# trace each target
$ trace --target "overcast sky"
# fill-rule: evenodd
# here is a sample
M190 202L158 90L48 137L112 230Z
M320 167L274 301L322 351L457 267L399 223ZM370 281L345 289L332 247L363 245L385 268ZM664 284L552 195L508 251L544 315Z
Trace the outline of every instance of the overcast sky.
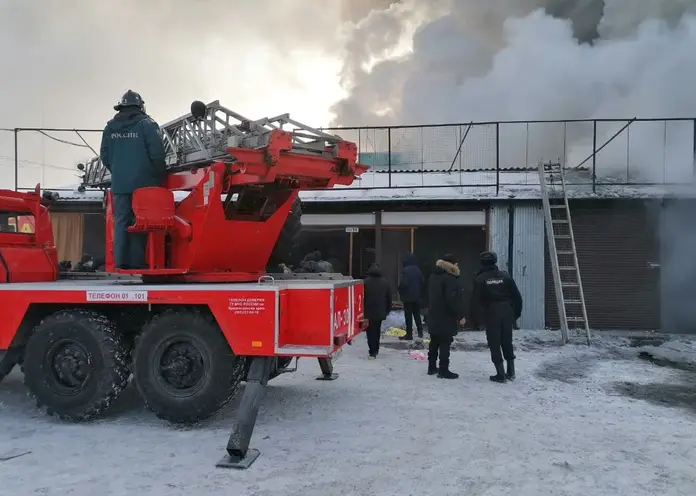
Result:
M118 2L86 0L0 0L0 85L0 128L29 127L74 127L101 128L114 113L112 106L128 88L141 93L153 118L162 123L186 113L192 100L220 100L222 104L253 119L288 112L296 119L319 127L330 122L330 107L343 95L340 84L340 23L351 15L341 2L314 0L260 0L232 2L221 0L122 0ZM76 159L89 157L92 151L59 144L24 132L20 139L20 186L30 186L43 177L46 183L75 182L70 171ZM0 132L0 186L12 184L12 134ZM77 135L53 135L79 143ZM99 136L95 135L88 140L96 147Z

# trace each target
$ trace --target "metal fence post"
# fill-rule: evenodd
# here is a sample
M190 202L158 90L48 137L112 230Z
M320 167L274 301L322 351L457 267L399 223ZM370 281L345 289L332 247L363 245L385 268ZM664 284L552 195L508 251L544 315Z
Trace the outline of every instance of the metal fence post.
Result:
M387 131L388 135L387 136L388 144L387 142L388 148L388 185L391 189L392 185L392 161L391 138L391 128L388 126Z
M667 148L667 125L668 121L666 120L664 121L663 136L663 176L662 180L664 185L666 182L666 170Z
M19 166L18 151L18 137L19 129L14 127L14 190L18 192L18 173L19 169L18 164Z
M593 122L593 144L592 167L592 190L594 194L596 191L596 165L597 143L597 121L596 118Z
M500 185L500 124L498 121L495 125L496 141L496 197L499 193Z
M693 155L692 176L692 182L696 181L696 119L693 119Z

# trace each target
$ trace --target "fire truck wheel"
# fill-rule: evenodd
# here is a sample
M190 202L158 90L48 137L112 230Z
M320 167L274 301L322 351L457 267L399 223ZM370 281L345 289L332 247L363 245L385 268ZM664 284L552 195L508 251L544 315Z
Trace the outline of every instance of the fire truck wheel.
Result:
M136 340L133 362L134 381L146 405L160 418L175 423L194 423L207 418L219 411L237 392L244 373L244 357L235 357L220 329L212 316L198 311L172 309L155 316Z
M302 204L299 197L294 200L293 205L283 227L269 259L268 266L276 266L282 263L287 264L292 262L295 250L298 243L298 236L300 235L301 227Z
M102 414L126 387L130 374L126 349L112 322L100 313L82 309L66 309L50 315L37 325L26 346L22 367L26 387L38 406L46 410L49 415L56 415L65 420L76 421L90 420Z

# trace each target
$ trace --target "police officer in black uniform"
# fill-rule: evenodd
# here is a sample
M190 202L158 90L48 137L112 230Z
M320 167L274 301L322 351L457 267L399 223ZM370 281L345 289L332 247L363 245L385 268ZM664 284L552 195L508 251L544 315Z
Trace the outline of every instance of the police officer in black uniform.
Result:
M487 340L496 374L490 377L491 381L502 383L515 378L514 362L515 358L512 341L513 327L516 320L520 317L522 309L522 297L514 280L507 272L500 270L497 266L497 255L493 252L488 251L481 253L480 258L482 267L475 278L471 301L470 310L472 322L476 328L479 314L485 323ZM504 367L504 359L507 363L507 373Z
M146 236L139 233L128 233L127 228L134 223L134 215L132 209L132 194L139 188L161 186L166 176L165 151L161 131L157 123L145 113L144 99L137 93L129 89L114 108L118 113L107 124L103 132L100 153L101 163L111 172L111 185L114 226L113 236L115 265L121 269L141 269L146 267L145 260Z

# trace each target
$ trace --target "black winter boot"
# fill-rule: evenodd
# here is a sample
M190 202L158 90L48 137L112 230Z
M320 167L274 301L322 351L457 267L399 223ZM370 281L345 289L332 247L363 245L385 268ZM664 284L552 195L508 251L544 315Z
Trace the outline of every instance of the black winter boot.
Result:
M506 378L511 381L515 379L515 378L514 358L513 360L508 360L507 363L507 367Z
M447 368L443 369L444 368L440 367L437 377L443 379L455 379L459 378L459 374L452 372Z
M499 364L495 364L496 370L496 375L490 376L490 380L494 382L503 383L507 382L506 381L505 370L503 365L504 364L500 363Z
M438 369L437 366L433 364L429 364L428 367L428 372L427 372L429 376L432 375L434 375L438 373Z
M411 334L407 334L407 335L400 337L399 336L399 340L404 341L412 341L413 339L413 335Z

